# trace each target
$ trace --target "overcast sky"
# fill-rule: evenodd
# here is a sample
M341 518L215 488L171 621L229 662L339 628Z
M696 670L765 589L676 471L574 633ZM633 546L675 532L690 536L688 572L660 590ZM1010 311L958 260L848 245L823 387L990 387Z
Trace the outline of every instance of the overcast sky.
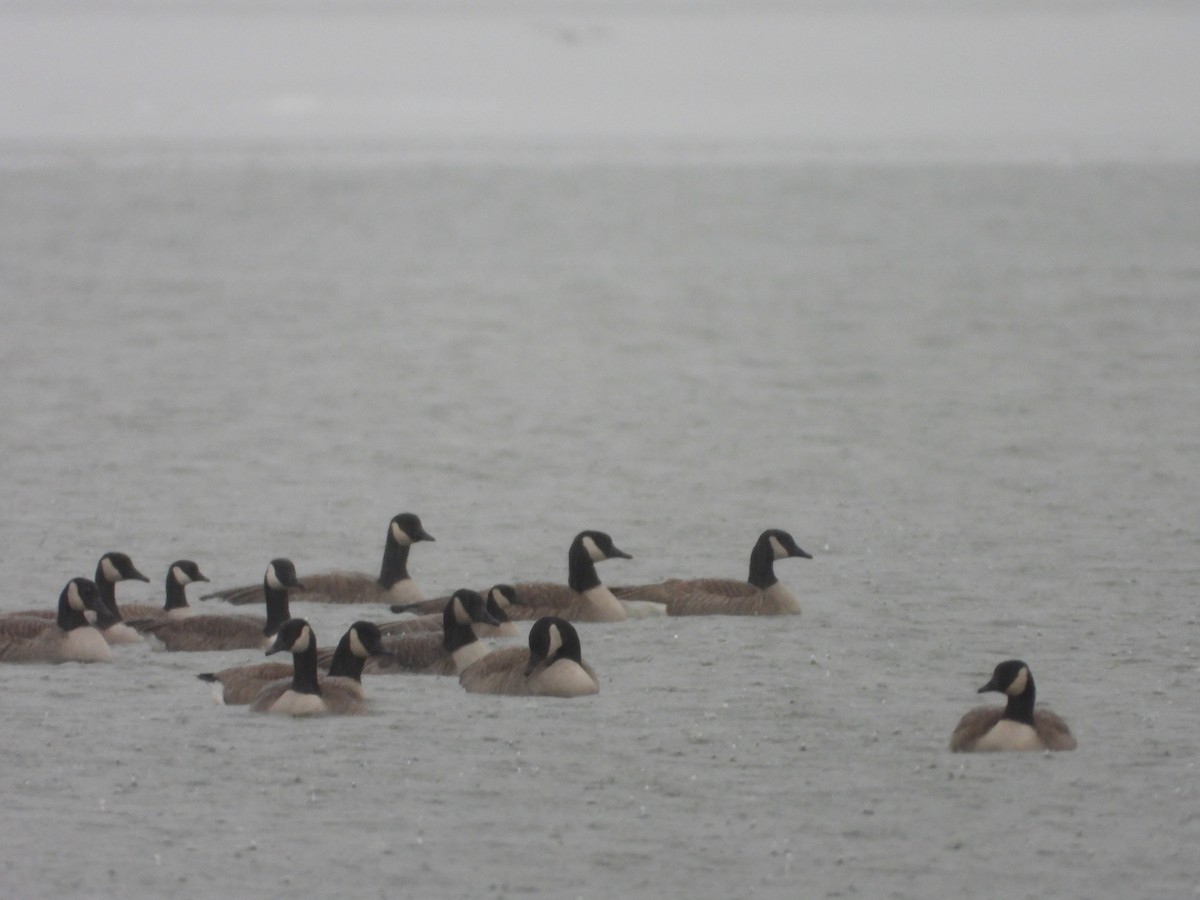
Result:
M797 10L784 4L735 13L718 6L688 10L660 3L647 13L627 6L520 5L509 13L489 13L486 6L447 13L434 6L342 13L207 13L190 6L172 11L22 12L0 7L0 141L123 140L384 140L455 139L780 141L810 146L993 147L1019 154L1200 157L1200 3L1152 6L1021 6L998 12L957 12L954 6L896 12L889 5Z

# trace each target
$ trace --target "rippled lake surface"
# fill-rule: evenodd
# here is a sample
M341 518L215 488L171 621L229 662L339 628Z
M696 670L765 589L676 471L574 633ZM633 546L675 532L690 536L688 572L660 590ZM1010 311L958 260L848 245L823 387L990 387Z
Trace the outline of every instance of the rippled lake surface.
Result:
M2 885L5 896L844 897L1187 897L1199 890L1198 639L1200 463L1200 167L1185 165L840 164L783 160L548 157L218 153L9 155L0 169L3 610L53 605L61 586L111 549L127 551L153 583L117 586L120 599L157 602L169 562L192 557L219 588L257 580L272 556L292 557L301 574L335 568L376 571L389 517L414 510L437 540L414 548L409 567L429 595L501 581L566 578L566 547L577 530L602 528L635 558L600 566L611 585L693 574L744 577L751 543L764 527L784 527L815 557L778 564L805 611L788 619L657 619L581 627L585 655L602 678L599 696L569 702L465 695L453 679L394 677L367 681L371 716L298 722L216 706L195 673L258 658L252 653L171 654L119 647L112 666L5 666ZM948 735L998 661L1017 655L1031 663L1042 700L1069 719L1081 746L1071 755L955 756ZM329 645L355 617L386 618L386 609L296 605Z

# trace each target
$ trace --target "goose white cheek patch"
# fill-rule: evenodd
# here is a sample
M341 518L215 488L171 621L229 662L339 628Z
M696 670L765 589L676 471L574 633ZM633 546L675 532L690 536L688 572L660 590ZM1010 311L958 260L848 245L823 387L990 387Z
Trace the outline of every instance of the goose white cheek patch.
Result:
M553 659L563 645L562 637L559 629L557 625L552 625L549 629L549 646L546 655L546 659Z
M174 566L171 571L172 577L175 582L179 584L184 585L191 583L192 579L187 574L180 566Z
M79 593L78 586L75 582L71 582L68 588L68 601L71 607L78 611L82 611L86 608Z
M782 559L787 558L789 554L777 537L773 536L770 539L770 543L772 547L775 559Z
M301 630L300 635L290 649L292 653L297 654L303 653L308 650L312 639L312 633L310 628L306 627Z
M101 563L101 570L106 580L112 583L123 580L119 571L109 558L105 557Z
M398 544L402 546L410 546L412 542L408 534L400 527L398 523L394 522L391 525L391 532L393 540Z
M602 552L591 537L584 537L582 543L589 556L593 562L598 562L606 560L608 558L606 554Z
M267 567L266 579L268 584L272 589L279 590L284 588L283 584L277 576L275 566L272 564Z
M1024 693L1026 689L1028 680L1028 669L1023 667L1005 693L1010 696L1018 696Z
M350 634L350 647L353 654L358 657L365 659L371 655L364 646L361 640L357 629L353 629Z
M454 597L454 619L460 624L470 624L471 618L460 599Z

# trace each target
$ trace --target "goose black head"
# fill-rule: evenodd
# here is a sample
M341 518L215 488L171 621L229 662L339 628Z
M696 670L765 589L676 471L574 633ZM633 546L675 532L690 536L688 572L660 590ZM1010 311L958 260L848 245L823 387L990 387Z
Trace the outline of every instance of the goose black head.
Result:
M103 555L97 563L97 581L104 580L110 583L114 583L125 580L136 580L148 582L149 578L139 571L127 554L119 552L110 552Z
M611 537L605 532L589 530L582 532L575 538L575 542L582 547L593 562L598 562L614 558L632 559L632 556L616 547Z
M435 538L424 529L418 515L410 513L403 513L396 516L391 520L389 532L390 540L401 546L407 546L420 541L435 541Z
M768 529L761 534L759 541L769 544L774 559L795 558L811 559L812 555L800 548L792 536L787 532L780 529Z
M382 635L378 626L371 622L361 620L353 623L348 632L350 639L350 648L354 655L362 659L379 655L387 655L388 653L382 642Z
M983 686L978 689L978 693L993 691L1002 693L1013 698L1022 695L1032 686L1032 679L1028 665L1020 660L1015 659L1002 662L997 665L990 680Z
M304 584L298 579L294 565L288 558L276 558L271 561L266 569L265 580L267 585L274 590L285 590L291 588L304 589Z
M196 563L191 560L177 560L170 565L167 576L178 585L184 585L195 582L208 582L209 580L201 571Z
M294 618L284 623L279 629L271 646L265 652L266 656L281 652L290 652L294 654L305 653L315 642L315 637L309 624L306 620Z
M558 617L547 616L539 619L531 629L529 636L530 657L524 672L526 676L530 675L537 666L543 662L548 666L560 659L569 659L582 665L581 646L577 631L571 623Z

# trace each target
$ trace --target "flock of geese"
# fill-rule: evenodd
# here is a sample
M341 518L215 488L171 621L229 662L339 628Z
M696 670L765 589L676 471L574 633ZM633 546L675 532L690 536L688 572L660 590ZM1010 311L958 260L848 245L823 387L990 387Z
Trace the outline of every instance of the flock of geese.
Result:
M0 662L111 661L113 645L145 642L166 651L261 650L268 656L290 652L293 663L268 661L199 674L225 705L249 705L251 710L301 716L362 713L367 710L362 675L414 673L457 676L464 690L474 693L577 697L599 692L597 674L584 660L576 622L619 622L633 615L797 615L801 609L796 597L775 577L774 562L788 558L811 558L785 530L768 529L754 542L747 579L674 579L655 584L607 588L597 576L596 562L628 557L604 531L584 531L575 536L568 551L568 581L497 584L482 590L460 589L446 597L426 599L407 571L409 551L414 543L434 540L413 513L402 513L390 521L379 576L341 572L300 576L287 558L271 559L261 582L202 595L234 605L264 604L265 615L195 613L184 592L188 584L210 581L192 560L178 560L167 568L164 606L117 603L115 585L124 580L150 581L125 553L106 553L97 564L94 580L73 577L62 590L56 610L26 610L0 615ZM953 751L1073 750L1077 743L1062 718L1035 703L1035 684L1028 665L1019 659L1001 662L980 691L1006 694L1006 706L980 706L963 715L949 742ZM289 599L332 604L385 605L403 617L387 622L354 621L332 651L319 649L313 628L306 620L290 616ZM480 637L518 637L517 620L533 620L524 645L491 650Z

